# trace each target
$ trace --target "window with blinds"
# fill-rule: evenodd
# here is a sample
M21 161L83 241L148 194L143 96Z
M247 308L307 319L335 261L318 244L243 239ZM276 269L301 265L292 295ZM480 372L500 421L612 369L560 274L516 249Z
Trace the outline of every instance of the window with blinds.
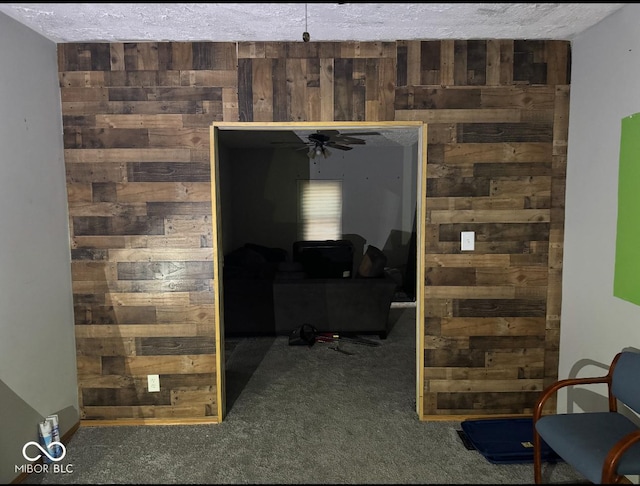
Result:
M341 238L342 232L342 180L298 180L298 226L299 238L303 240L336 240Z

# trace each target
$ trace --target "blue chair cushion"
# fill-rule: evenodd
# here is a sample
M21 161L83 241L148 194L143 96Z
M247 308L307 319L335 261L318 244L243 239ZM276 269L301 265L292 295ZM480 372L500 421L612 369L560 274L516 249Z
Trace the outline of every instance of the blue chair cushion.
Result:
M589 412L551 415L541 417L536 424L536 429L545 442L566 462L570 464L587 479L594 483L601 483L602 467L607 454L617 441L629 433L638 430L638 426L619 412ZM640 473L640 442L629 449L620 461L617 472L622 475L632 475Z

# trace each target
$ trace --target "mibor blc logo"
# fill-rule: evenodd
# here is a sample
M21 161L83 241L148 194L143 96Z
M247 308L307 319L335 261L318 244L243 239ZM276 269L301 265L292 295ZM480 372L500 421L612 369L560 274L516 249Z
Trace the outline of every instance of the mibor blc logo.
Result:
M48 444L46 449L41 446L38 442L33 441L29 441L23 446L22 453L24 458L29 461L37 461L42 457L41 453L34 457L30 457L27 453L27 448L32 445L39 449L48 459L52 461L57 462L65 458L66 453L66 449L64 445L60 442L55 441ZM59 457L52 456L48 451L57 447L61 447L62 452Z
M65 474L73 472L71 464L62 465L56 463L64 459L66 452L65 445L57 441L52 442L45 448L39 443L35 441L29 441L22 447L22 454L25 459L32 463L21 465L15 465L15 472L31 474L32 473L61 473ZM39 461L43 456L46 458L44 464L34 462ZM51 453L57 449L61 450L60 454ZM46 462L51 460L51 464Z

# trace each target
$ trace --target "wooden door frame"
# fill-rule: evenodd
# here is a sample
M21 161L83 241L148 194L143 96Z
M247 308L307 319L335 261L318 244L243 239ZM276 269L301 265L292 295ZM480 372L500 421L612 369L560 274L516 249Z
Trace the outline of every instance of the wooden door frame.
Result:
M216 369L216 401L218 422L222 422L226 415L225 361L224 350L224 319L222 301L222 252L219 175L218 136L220 130L240 130L257 131L327 129L418 129L418 154L416 190L416 289L415 293L416 309L416 412L420 420L423 420L424 380L424 345L425 323L424 294L425 251L426 209L427 125L420 121L411 121L393 122L214 122L210 128L210 156L211 178L212 223L214 315L215 323Z

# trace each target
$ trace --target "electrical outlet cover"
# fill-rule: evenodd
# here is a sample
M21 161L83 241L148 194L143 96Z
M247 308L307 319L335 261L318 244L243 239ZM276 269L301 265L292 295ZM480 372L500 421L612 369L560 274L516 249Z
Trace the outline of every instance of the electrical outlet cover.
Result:
M148 375L148 391L151 392L159 392L160 390L160 384L159 375Z
M461 232L461 251L470 251L474 250L475 244L474 246L475 240L475 232L471 231L466 232Z

